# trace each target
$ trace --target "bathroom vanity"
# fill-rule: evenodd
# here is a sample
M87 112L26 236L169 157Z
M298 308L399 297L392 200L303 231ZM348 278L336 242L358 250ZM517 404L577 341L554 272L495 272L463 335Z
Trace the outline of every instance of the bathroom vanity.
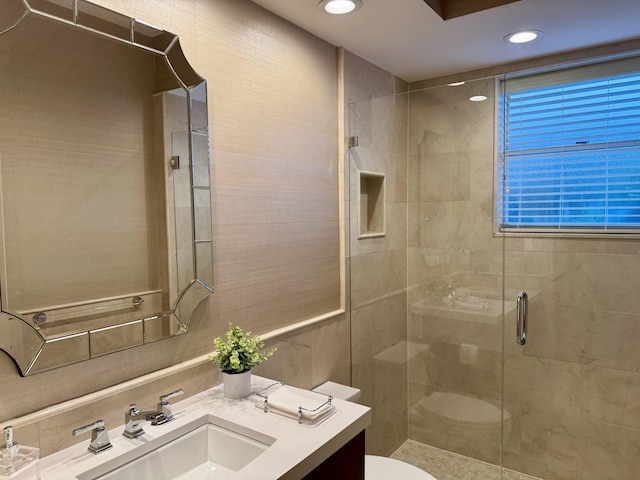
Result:
M158 426L144 424L145 434L138 438L132 439L122 436L124 425L109 429L109 436L113 446L102 453L94 454L87 451L89 436L80 443L40 460L41 480L78 480L138 479L228 478L240 480L313 480L323 478L358 480L364 478L364 431L371 421L371 412L368 407L338 399L332 399L332 413L322 421L301 423L295 418L264 410L263 398L257 394L275 381L253 375L251 395L245 399L233 400L224 398L222 384L173 405L174 421ZM185 471L196 472L195 468L206 469L206 475L186 476ZM201 455L211 455L198 468L185 463L198 463ZM295 394L310 395L308 391L286 385ZM224 458L225 465L216 465L216 458Z

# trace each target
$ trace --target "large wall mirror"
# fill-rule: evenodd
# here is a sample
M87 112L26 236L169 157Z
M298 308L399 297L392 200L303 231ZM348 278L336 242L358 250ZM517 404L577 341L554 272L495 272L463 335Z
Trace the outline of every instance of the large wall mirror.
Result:
M212 291L213 280L206 82L190 67L175 35L83 0L2 0L0 11L0 285L1 297L0 348L10 355L24 376L185 333L196 308Z

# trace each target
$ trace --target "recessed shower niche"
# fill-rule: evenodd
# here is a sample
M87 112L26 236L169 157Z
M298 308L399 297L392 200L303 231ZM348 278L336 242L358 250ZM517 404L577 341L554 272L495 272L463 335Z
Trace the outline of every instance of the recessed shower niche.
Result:
M0 64L12 67L0 69L0 224L0 281L1 287L0 348L10 356L24 376L186 333L195 308L212 293L213 272L206 81L188 64L176 35L84 0L3 0L0 22Z
M381 173L362 171L358 171L358 195L357 199L358 205L358 239L381 237L386 235L386 175Z

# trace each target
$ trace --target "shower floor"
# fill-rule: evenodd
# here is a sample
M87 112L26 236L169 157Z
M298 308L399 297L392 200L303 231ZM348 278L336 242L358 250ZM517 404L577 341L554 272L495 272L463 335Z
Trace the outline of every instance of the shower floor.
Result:
M505 469L503 478L500 467L424 444L411 440L406 440L390 457L410 463L429 473L438 480L541 480L536 477Z

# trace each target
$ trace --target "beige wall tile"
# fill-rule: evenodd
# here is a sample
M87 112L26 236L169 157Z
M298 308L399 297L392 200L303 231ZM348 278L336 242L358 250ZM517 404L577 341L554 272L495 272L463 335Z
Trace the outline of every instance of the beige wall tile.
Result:
M504 459L506 467L551 480L557 480L569 478L583 478L587 480L599 480L605 478L618 478L633 479L638 470L640 458L637 454L640 437L638 430L629 429L603 423L595 422L538 408L530 408L520 411L513 409L513 427L510 436L506 437Z
M368 454L389 455L407 438L406 390L406 247L407 243L406 202L407 183L406 160L406 96L386 97L406 89L406 85L391 75L345 51L345 96L347 101L355 102L347 110L348 135L358 135L359 146L349 149L346 165L349 188L350 285L352 372L353 385L362 391L360 402L373 407L373 421L366 434ZM386 174L386 236L377 238L358 239L357 208L357 194L358 170ZM390 352L399 353L400 357L395 363L387 358Z

